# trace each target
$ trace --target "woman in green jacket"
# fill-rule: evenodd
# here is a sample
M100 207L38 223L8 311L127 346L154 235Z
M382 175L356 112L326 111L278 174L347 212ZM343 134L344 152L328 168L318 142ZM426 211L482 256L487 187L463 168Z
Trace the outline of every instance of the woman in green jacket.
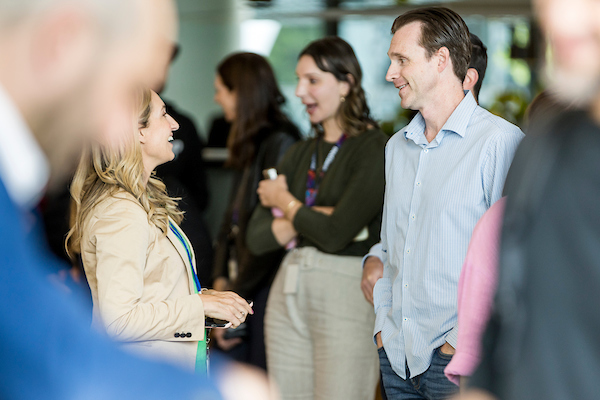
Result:
M284 247L290 249L283 261L270 291L265 320L268 372L281 389L284 399L368 399L374 396L378 375L378 356L372 337L375 316L372 308L362 297L360 286L362 272L361 259L379 239L384 188L384 150L386 138L372 118L361 86L362 72L352 48L340 38L334 37L314 41L301 52L297 65L298 84L296 94L305 106L316 135L311 139L292 146L279 165L277 179L261 181L258 191L261 204L255 210L248 227L247 242L251 251L260 254Z

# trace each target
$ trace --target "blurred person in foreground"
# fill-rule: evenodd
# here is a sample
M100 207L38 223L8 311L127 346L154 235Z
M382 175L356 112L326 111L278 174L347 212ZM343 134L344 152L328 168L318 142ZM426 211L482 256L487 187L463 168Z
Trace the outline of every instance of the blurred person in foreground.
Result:
M176 27L171 3L164 1L123 1L91 0L71 1L1 0L0 5L0 113L0 134L3 140L0 152L0 243L2 251L0 274L0 351L2 355L0 397L14 399L66 399L93 396L103 398L136 397L164 398L175 391L187 399L195 395L219 396L209 384L202 392L190 381L162 367L143 363L123 355L104 339L89 331L83 310L72 304L44 278L56 261L43 247L38 221L32 211L47 187L51 190L63 183L88 135L95 135L106 125L116 123L120 107L124 106L130 89L139 76L152 81L154 68L142 69L161 56L160 40ZM36 337L26 338L15 332L29 332ZM154 49L145 43L154 41Z
M47 251L33 210L46 188L51 190L62 184L72 170L84 143L111 125L119 125L132 88L139 83L151 84L158 76L156 67L169 53L166 38L175 34L176 20L173 4L166 0L0 0L0 133L3 143L0 147L0 247L2 255L0 265L0 375L0 398L15 399L145 398L220 398L216 388L204 379L191 377L161 365L144 362L123 354L104 338L89 330L84 310L71 302L44 277L57 261ZM248 375L234 372L229 378L257 385ZM224 381L223 394L232 399L231 385Z
M447 378L464 390L470 377L480 361L482 335L490 315L496 286L498 269L498 258L502 220L506 200L504 196L493 204L478 221L473 231L458 283L458 298L457 302L459 330L458 334L456 352L444 371Z
M548 113L531 121L529 135L519 148L507 179L505 191L507 198L502 237L498 286L493 313L484 337L482 362L469 382L473 389L464 399L594 399L600 392L600 316L597 305L600 301L600 162L600 10L600 3L593 0L537 0L535 4L538 17L552 50L552 57L548 77L548 90L565 103L571 105L575 102L579 109Z
M339 37L330 37L311 42L300 54L296 68L298 79L296 94L305 106L316 137L296 144L285 155L277 169L280 174L276 180L262 180L258 190L261 203L255 210L248 228L248 245L254 253L259 254L287 247L295 247L285 256L269 293L265 321L268 373L280 387L284 399L369 399L374 398L378 375L377 351L370 339L374 317L373 308L363 300L359 291L362 255L378 240L384 185L384 149L386 138L371 116L362 85L362 70L351 46ZM284 212L281 216L274 216L271 210L273 206Z
M463 89L471 92L478 104L479 102L479 95L486 71L487 67L487 49L478 36L470 32L470 39L472 47L470 64L463 82ZM383 259L381 244L380 242L371 247L368 254L363 259L363 274L361 282L361 288L366 300L373 305L373 288L376 283L383 275Z
M203 289L196 275L196 263L194 250L188 238L178 225L183 217L176 200L168 196L165 185L154 174L156 167L173 159L173 136L179 125L166 111L165 105L157 94L149 89L141 89L132 110L132 128L121 145L95 143L83 154L71 186L74 206L67 243L70 255L80 254L93 299L93 325L107 331L110 337L125 343L123 348L145 357L167 361L198 373L207 373L205 317L229 321L237 328L252 311L250 305L235 293Z
M228 140L229 157L225 165L234 171L228 207L223 220L216 245L213 275L215 290L231 289L245 298L253 300L255 314L246 322L246 326L236 330L214 330L212 334L218 347L236 359L266 369L266 360L264 338L264 315L269 289L285 253L285 249L277 249L258 256L251 253L246 243L247 226L253 210L260 201L256 192L264 170L276 167L287 150L301 138L297 128L281 110L285 100L279 89L273 70L265 57L252 53L236 53L226 58L218 65L215 80L215 101L223 110L226 120L232 124Z
M413 10L398 17L392 25L393 36L388 54L391 61L386 78L398 88L402 107L420 111L407 126L390 138L386 147L386 185L381 234L384 269L383 277L375 284L373 295L376 318L374 337L379 349L382 378L387 398L446 399L458 391L458 387L446 378L443 371L453 357L458 334L456 294L458 281L473 228L485 211L501 197L505 177L516 149L523 135L519 128L479 107L475 99L463 86L470 62L471 44L468 28L460 16L447 8L433 7Z
M478 366L481 359L482 337L491 314L497 283L500 241L506 197L503 197L491 206L481 218L474 229L460 277L458 291L458 315L459 331L456 352L452 360L445 369L446 376L452 381L460 386L463 391L467 386L468 380ZM543 91L535 97L529 106L525 116L528 123L542 120L552 113L558 113L567 108L560 105L548 91Z

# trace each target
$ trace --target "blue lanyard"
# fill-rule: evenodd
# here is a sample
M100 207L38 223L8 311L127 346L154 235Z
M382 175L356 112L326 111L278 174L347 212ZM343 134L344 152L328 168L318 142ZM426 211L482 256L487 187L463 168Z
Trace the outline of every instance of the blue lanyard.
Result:
M169 220L169 226L171 230L180 241L185 249L189 260L192 274L193 275L197 292L201 292L201 285L197 276L193 268L193 259L189 243L187 241L177 227Z
M205 339L198 342L197 350L196 352L195 369L196 373L206 376L208 373L208 349L205 335ZM169 222L169 226L171 230L180 241L185 249L190 263L190 267L195 283L196 291L201 292L201 285L193 267L193 259L191 251L191 246L177 226L170 221Z

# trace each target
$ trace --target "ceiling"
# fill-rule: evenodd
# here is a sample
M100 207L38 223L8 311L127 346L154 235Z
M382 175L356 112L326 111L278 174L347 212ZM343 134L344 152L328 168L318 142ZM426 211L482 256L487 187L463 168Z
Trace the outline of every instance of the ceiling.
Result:
M334 21L353 15L370 16L396 16L415 8L432 5L449 7L462 15L502 16L513 15L527 16L531 14L531 0L448 0L444 1L434 0L176 0L180 17L184 20L196 20L210 23L227 22L236 15L243 15L245 19L249 18L262 19L275 19L316 18Z
M529 15L531 11L530 0L451 0L447 1L431 0L305 0L275 0L259 1L246 0L246 3L252 5L256 13L256 18L288 18L315 17L334 20L351 15L398 15L408 10L420 7L433 5L440 6L446 6L456 11L462 15L478 15L491 16L514 15Z

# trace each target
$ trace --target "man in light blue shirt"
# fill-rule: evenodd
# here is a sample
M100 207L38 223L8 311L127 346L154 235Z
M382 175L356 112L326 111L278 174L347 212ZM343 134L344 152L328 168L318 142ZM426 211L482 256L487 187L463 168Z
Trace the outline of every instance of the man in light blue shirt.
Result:
M463 90L470 90L478 103L479 94L485 75L487 67L487 48L476 34L470 33L472 47L470 64L463 82ZM363 274L361 282L361 288L366 300L373 305L373 289L375 284L383 275L383 268L381 245L381 241L372 246L368 254L363 257Z
M407 12L396 19L392 28L393 37L388 54L391 62L386 78L398 88L402 107L420 111L413 120L390 139L386 147L386 188L381 236L384 267L383 277L376 283L373 294L376 317L374 333L379 350L383 382L388 398L445 399L458 390L444 375L443 370L452 357L457 338L457 294L458 280L472 231L479 218L501 196L506 174L523 134L519 128L479 107L472 93L463 90L463 82L469 64L471 48L468 29L460 16L447 8L427 8Z

